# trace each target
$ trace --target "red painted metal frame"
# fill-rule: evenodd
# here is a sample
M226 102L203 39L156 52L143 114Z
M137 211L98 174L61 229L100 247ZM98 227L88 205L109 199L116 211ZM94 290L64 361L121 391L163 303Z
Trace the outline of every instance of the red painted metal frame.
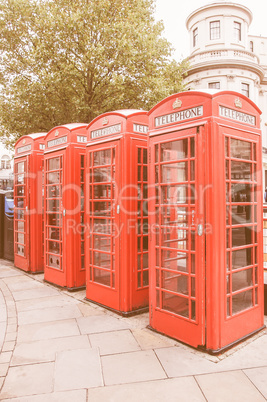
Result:
M45 189L45 211L44 240L45 262L44 277L45 281L52 283L61 287L65 287L69 290L74 290L85 286L85 268L83 264L84 222L83 224L84 214L83 210L84 190L84 178L85 150L87 139L86 128L87 124L70 124L53 128L45 137L45 143L46 149L44 155Z
M87 145L86 156L87 163L86 174L86 227L89 232L89 236L86 235L85 257L86 261L86 298L92 301L105 306L123 315L127 315L143 311L148 308L148 285L145 278L148 270L142 262L142 258L147 258L149 252L142 249L138 254L138 243L146 244L146 239L143 240L141 233L147 218L140 209L138 214L138 206L145 202L139 193L145 192L144 186L138 178L138 173L145 175L148 161L138 162L138 156L144 158L147 153L147 112L136 110L122 110L100 115L89 124L87 129L89 141ZM94 187L99 185L95 184L94 165L94 159L100 155L109 155L112 148L115 148L116 160L112 163L115 170L115 175L111 180L114 184L115 191L111 206L107 214L111 216L114 227L110 246L103 252L103 245L95 246L98 236L95 232L94 224L99 212L95 212L93 201L102 200L95 195ZM97 266L96 258L104 258L105 253L114 256L115 260L105 267L105 261L101 266ZM94 272L101 273L101 269L109 277L115 273L115 285L110 278L105 285L104 280L94 277ZM112 257L107 256L108 261Z
M204 235L196 237L203 239L203 245L197 250L200 277L198 279L198 301L202 311L203 320L189 326L190 320L157 307L156 302L155 236L151 234L150 251L150 326L156 330L196 347L201 346L211 353L218 353L233 344L263 328L263 270L262 235L262 193L260 111L254 103L241 94L229 91L215 92L205 92L190 91L169 96L149 111L149 146L151 157L149 188L155 186L154 173L155 144L182 136L183 130L196 129L196 141L202 143L197 145L197 169L202 171L201 175L197 173L198 206L196 204L196 225L202 224L201 217L203 213ZM229 313L232 301L238 294L232 286L234 267L226 268L226 250L232 250L226 243L226 209L228 205L226 201L226 170L225 137L247 143L256 156L256 160L248 163L255 175L248 184L254 197L248 204L253 206L253 210L251 227L253 232L251 243L253 257L250 267L244 267L247 273L253 272L251 283L247 287L251 300L252 306L240 311ZM151 201L149 210L150 224L154 223L155 204ZM204 107L190 119L190 113L185 111L197 107ZM231 109L224 114L221 107ZM153 188L149 196L153 199ZM158 119L157 116L170 116ZM230 278L231 286L226 282ZM228 224L229 231L234 232ZM256 224L256 213L258 217Z
M44 272L43 249L43 195L42 195L44 139L46 133L37 133L23 136L15 143L14 171L14 263L16 267L28 272L35 273ZM19 163L24 165L22 174L17 172ZM20 235L20 239L24 238L24 244L17 240ZM22 202L24 207L17 205ZM23 178L23 183L19 181Z

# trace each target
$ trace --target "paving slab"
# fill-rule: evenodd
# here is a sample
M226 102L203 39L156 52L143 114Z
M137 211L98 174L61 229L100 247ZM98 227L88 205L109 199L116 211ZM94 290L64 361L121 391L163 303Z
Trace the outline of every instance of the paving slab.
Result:
M218 365L218 358L214 362L209 359L208 355L183 346L178 346L174 347L155 349L155 353L156 353L164 369L169 377L176 377L216 372L219 370Z
M132 331L133 335L142 349L144 350L149 349L154 349L158 348L169 347L177 345L177 342L165 336L158 334L155 333L148 329L144 328L140 329L133 329Z
M74 304L78 305L79 301L67 296L60 293L56 294L58 295L51 296L47 296L39 298L33 298L33 299L17 301L16 303L16 307L18 312L27 311L38 309L40 309L40 310L44 308L55 307L65 306L69 304L75 305Z
M165 401L172 402L204 402L206 401L198 385L193 377L186 377L184 378L160 380L130 384L111 386L107 386L103 388L91 389L88 392L88 402L137 402L161 402Z
M84 350L75 350L65 351L57 353L55 366L54 389L56 391L62 391L102 386L103 382L101 368L99 353L97 349L86 349Z
M12 264L4 266L2 260L1 261L0 278L6 278L8 277L22 275L23 277L24 273L22 272L20 272L14 269L12 269Z
M262 402L266 401L262 394L258 390L251 382L245 374L241 371L229 371L231 372L216 373L203 375L195 377L203 393L208 401L217 402L231 401L232 402Z
M130 330L122 330L118 331L108 332L88 335L93 348L99 348L100 352L100 355L106 355L127 352L136 351L141 349Z
M74 304L70 304L65 306L52 307L27 311L21 312L18 313L18 324L21 325L36 323L69 319L81 317L82 315L78 307Z
M92 305L89 303L79 303L78 306L81 312L84 317L95 315L106 315L106 311L104 308L93 305Z
M32 299L50 296L54 296L59 294L59 291L51 287L45 286L41 286L40 288L24 290L23 291L19 291L13 292L13 296L15 301Z
M244 372L250 380L266 399L267 401L267 367L258 367L260 368L255 368L244 370Z
M79 329L75 319L68 320L64 320L33 324L23 325L19 325L18 332L17 343L27 342L39 340L58 338L71 336L80 335Z
M61 351L68 350L83 349L87 349L91 347L88 337L85 335L80 335L76 336L70 336L62 338L57 338L44 340L25 343L21 343L17 344L14 350L11 362L11 366L38 363L51 361L55 361L56 353Z
M15 398L13 397L27 396L52 392L53 388L54 363L44 363L42 364L28 365L24 366L14 367L10 367L0 396L0 399Z
M15 291L21 291L36 288L41 288L43 285L39 282L35 280L34 279L24 275L20 275L18 276L14 276L6 278L3 279L10 291L14 292Z
M92 316L77 318L77 322L79 326L80 330L82 334L90 334L95 333L115 331L118 330L129 329L129 325L118 318L112 317L107 314L103 315Z
M220 363L220 370L222 371L231 370L253 368L251 367L267 366L267 335L264 334L251 342L246 344L240 344L240 348L236 350L233 354L225 355L223 359Z
M62 392L48 393L40 395L29 396L25 397L13 398L4 399L3 401L14 402L86 402L87 395L87 391L85 389L83 390L79 390Z
M155 354L151 349L146 351L141 351L104 356L101 358L105 385L111 385L136 382L162 379L167 377L162 367Z

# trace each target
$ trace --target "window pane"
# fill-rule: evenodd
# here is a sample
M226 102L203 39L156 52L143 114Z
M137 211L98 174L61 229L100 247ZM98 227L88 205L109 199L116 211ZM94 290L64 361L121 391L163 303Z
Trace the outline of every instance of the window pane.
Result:
M188 299L186 298L175 295L162 292L162 308L166 310L174 313L188 318L189 316L189 306Z
M171 161L176 160L183 159L187 158L188 154L188 143L187 138L183 140L174 141L167 143L161 144L161 161Z
M231 139L230 141L231 155L232 158L236 158L243 159L252 160L252 143L245 141L235 139Z
M220 39L220 21L212 21L214 22L210 22L210 39L212 40L216 39Z

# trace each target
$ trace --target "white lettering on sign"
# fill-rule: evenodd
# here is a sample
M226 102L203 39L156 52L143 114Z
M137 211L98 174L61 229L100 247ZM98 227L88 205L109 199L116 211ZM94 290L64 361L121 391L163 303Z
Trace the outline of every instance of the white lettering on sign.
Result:
M165 125L170 123L174 123L193 118L203 116L203 106L200 106L192 108L165 115L161 116L155 118L155 127Z
M63 144L67 142L67 136L62 136L64 137L60 137L56 139L48 141L47 143L47 147L50 148L54 146Z
M77 142L78 142L82 143L80 142L84 143L87 142L87 138L88 137L84 136L77 135Z
M91 139L92 139L96 138L113 134L122 132L121 131L121 124L117 124L112 126L107 127L92 131L91 134Z
M18 154L21 153L28 151L32 150L31 149L31 144L30 144L17 148L17 152Z
M235 110L219 105L219 114L222 118L223 117L231 119L244 123L252 125L256 125L256 117L252 115L251 115Z
M148 126L144 125L136 124L134 122L133 127L133 131L139 133L146 133L144 134L148 133Z

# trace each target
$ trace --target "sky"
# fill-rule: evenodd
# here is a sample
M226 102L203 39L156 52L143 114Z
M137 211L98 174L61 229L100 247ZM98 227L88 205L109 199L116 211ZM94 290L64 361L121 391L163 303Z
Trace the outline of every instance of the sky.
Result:
M195 10L205 5L216 2L220 2L220 0L215 1L211 0L155 0L156 9L155 16L156 20L163 20L164 25L165 27L164 36L172 45L176 49L173 55L176 60L179 61L188 56L190 51L189 35L185 25L186 18ZM253 15L253 19L249 29L249 34L254 35L267 37L266 0L232 0L227 2L231 2L241 4L249 8Z

